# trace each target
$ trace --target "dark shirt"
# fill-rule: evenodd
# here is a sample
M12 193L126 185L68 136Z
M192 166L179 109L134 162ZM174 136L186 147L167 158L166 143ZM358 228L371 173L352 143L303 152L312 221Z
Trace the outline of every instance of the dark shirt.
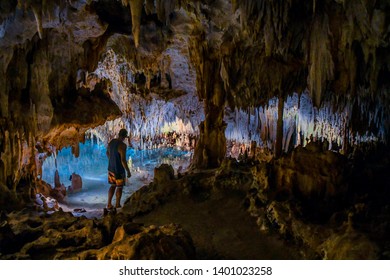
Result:
M120 175L125 174L125 170L123 166L121 161L121 157L118 151L118 147L123 142L117 139L112 139L114 140L111 140L108 146L109 152L110 158L109 156L109 161L108 170L112 172L116 175Z

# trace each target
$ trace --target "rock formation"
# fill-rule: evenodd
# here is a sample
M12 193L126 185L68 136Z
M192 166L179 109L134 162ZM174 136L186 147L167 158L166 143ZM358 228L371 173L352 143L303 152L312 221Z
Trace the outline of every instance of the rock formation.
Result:
M147 227L134 223L124 214L110 215L99 221L73 217L71 213L57 212L51 215L35 215L28 211L1 216L1 228L0 243L2 248L0 258L5 259L189 259L194 258L194 250L191 237L178 226L173 224L160 227ZM18 219L13 219L14 214Z
M50 186L41 181L43 161L64 147L71 147L76 158L79 154L79 143L85 141L86 133L105 142L114 136L117 128L127 127L140 149L152 140L172 132L181 136L179 143L187 143L191 137L196 143L191 167L194 172L217 172L216 185L247 180L265 183L267 196L257 187L248 187L254 202L284 234L299 236L304 226L293 219L307 218L312 222L327 223L341 213L354 212L347 225L362 225L379 213L387 213L387 203L379 198L384 193L382 170L388 170L390 64L389 47L389 4L387 0L368 1L340 0L302 1L245 0L241 1L131 0L13 0L0 2L0 209L8 212L21 209L36 199L54 195L58 201L64 196L62 185ZM11 258L169 258L177 253L181 257L192 257L187 240L173 252L150 245L148 252L140 253L126 247L119 253L107 243L107 236L76 241L86 252L56 254L46 245L52 231L42 231L43 224L31 220L34 236L32 244L18 243L18 247L5 249L0 253ZM378 246L371 246L364 236L344 224L344 230L335 235L328 235L329 240L305 241L321 258L353 258L343 242L349 238L362 240L372 257L385 255L387 243L382 240ZM177 226L138 229L152 242L182 234ZM164 167L149 190L133 197L139 205L145 198L150 205L160 204L159 197L147 192L158 190L162 177L169 177ZM236 157L252 174L243 173L241 179L230 172L226 154ZM124 243L139 244L124 224L114 239L120 248ZM2 223L0 243L19 234L8 223ZM100 236L104 234L92 224L83 234ZM299 199L300 209L291 209L294 199ZM369 208L357 213L359 198L361 203ZM331 252L336 245L342 247L344 254ZM374 207L369 207L369 199L381 201ZM172 189L168 189L161 198L170 197ZM263 216L258 214L259 223L265 227ZM267 163L258 164L257 160L267 157ZM383 225L380 237L387 231L387 225ZM181 186L178 181L171 186Z

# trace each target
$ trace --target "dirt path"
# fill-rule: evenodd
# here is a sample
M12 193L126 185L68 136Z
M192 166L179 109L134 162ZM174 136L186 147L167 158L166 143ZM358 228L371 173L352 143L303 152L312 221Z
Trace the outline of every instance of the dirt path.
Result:
M187 196L175 197L149 214L134 219L135 222L158 225L173 223L179 224L191 234L197 251L197 257L200 259L297 259L299 256L297 249L287 245L281 240L274 236L267 235L260 232L255 222L244 209L242 205L243 197L235 193L231 193L227 194L224 192L223 196L214 195L206 199L192 199Z

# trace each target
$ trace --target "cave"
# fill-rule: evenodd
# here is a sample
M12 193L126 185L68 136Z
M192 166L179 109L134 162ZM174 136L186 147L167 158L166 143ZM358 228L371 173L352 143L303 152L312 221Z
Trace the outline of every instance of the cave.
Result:
M194 0L11 0L0 1L0 260L165 259L207 260L250 259L300 260L349 259L390 259L390 254L390 159L389 155L390 115L390 4L388 0L365 1L343 0L283 1L261 0ZM122 206L107 211L107 145L122 129L126 129L126 163L132 175L123 187Z

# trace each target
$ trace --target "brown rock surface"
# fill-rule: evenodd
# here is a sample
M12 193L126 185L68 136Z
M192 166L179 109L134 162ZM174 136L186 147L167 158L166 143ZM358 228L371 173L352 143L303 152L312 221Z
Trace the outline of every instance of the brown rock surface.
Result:
M259 231L256 222L245 209L244 200L246 192L250 187L252 180L242 180L239 185L233 178L243 178L244 169L240 170L231 169L227 174L221 175L216 170L197 172L186 174L180 179L169 180L159 183L153 182L149 186L145 186L135 193L124 205L122 211L135 217L133 221L154 225L161 225L172 222L179 224L192 236L196 250L197 258L204 259L295 259L301 257L299 252L295 252L293 247L289 247L276 237Z
M323 214L328 215L337 209L338 204L342 204L346 197L349 189L348 183L351 175L351 167L346 157L337 153L327 150L322 150L321 144L312 142L306 148L298 147L291 153L275 161L272 168L272 176L271 183L276 189L276 196L297 197L304 203L302 211L308 216L313 215L309 212L314 212L313 216Z
M76 218L71 214L60 211L50 215L46 214L39 215L28 210L23 212L15 212L1 217L0 232L0 242L1 246L0 259L193 259L195 255L191 237L177 225L167 225L159 227L152 226L146 227L139 224L132 223L130 218L122 214L110 215L101 220L91 220L84 217Z

